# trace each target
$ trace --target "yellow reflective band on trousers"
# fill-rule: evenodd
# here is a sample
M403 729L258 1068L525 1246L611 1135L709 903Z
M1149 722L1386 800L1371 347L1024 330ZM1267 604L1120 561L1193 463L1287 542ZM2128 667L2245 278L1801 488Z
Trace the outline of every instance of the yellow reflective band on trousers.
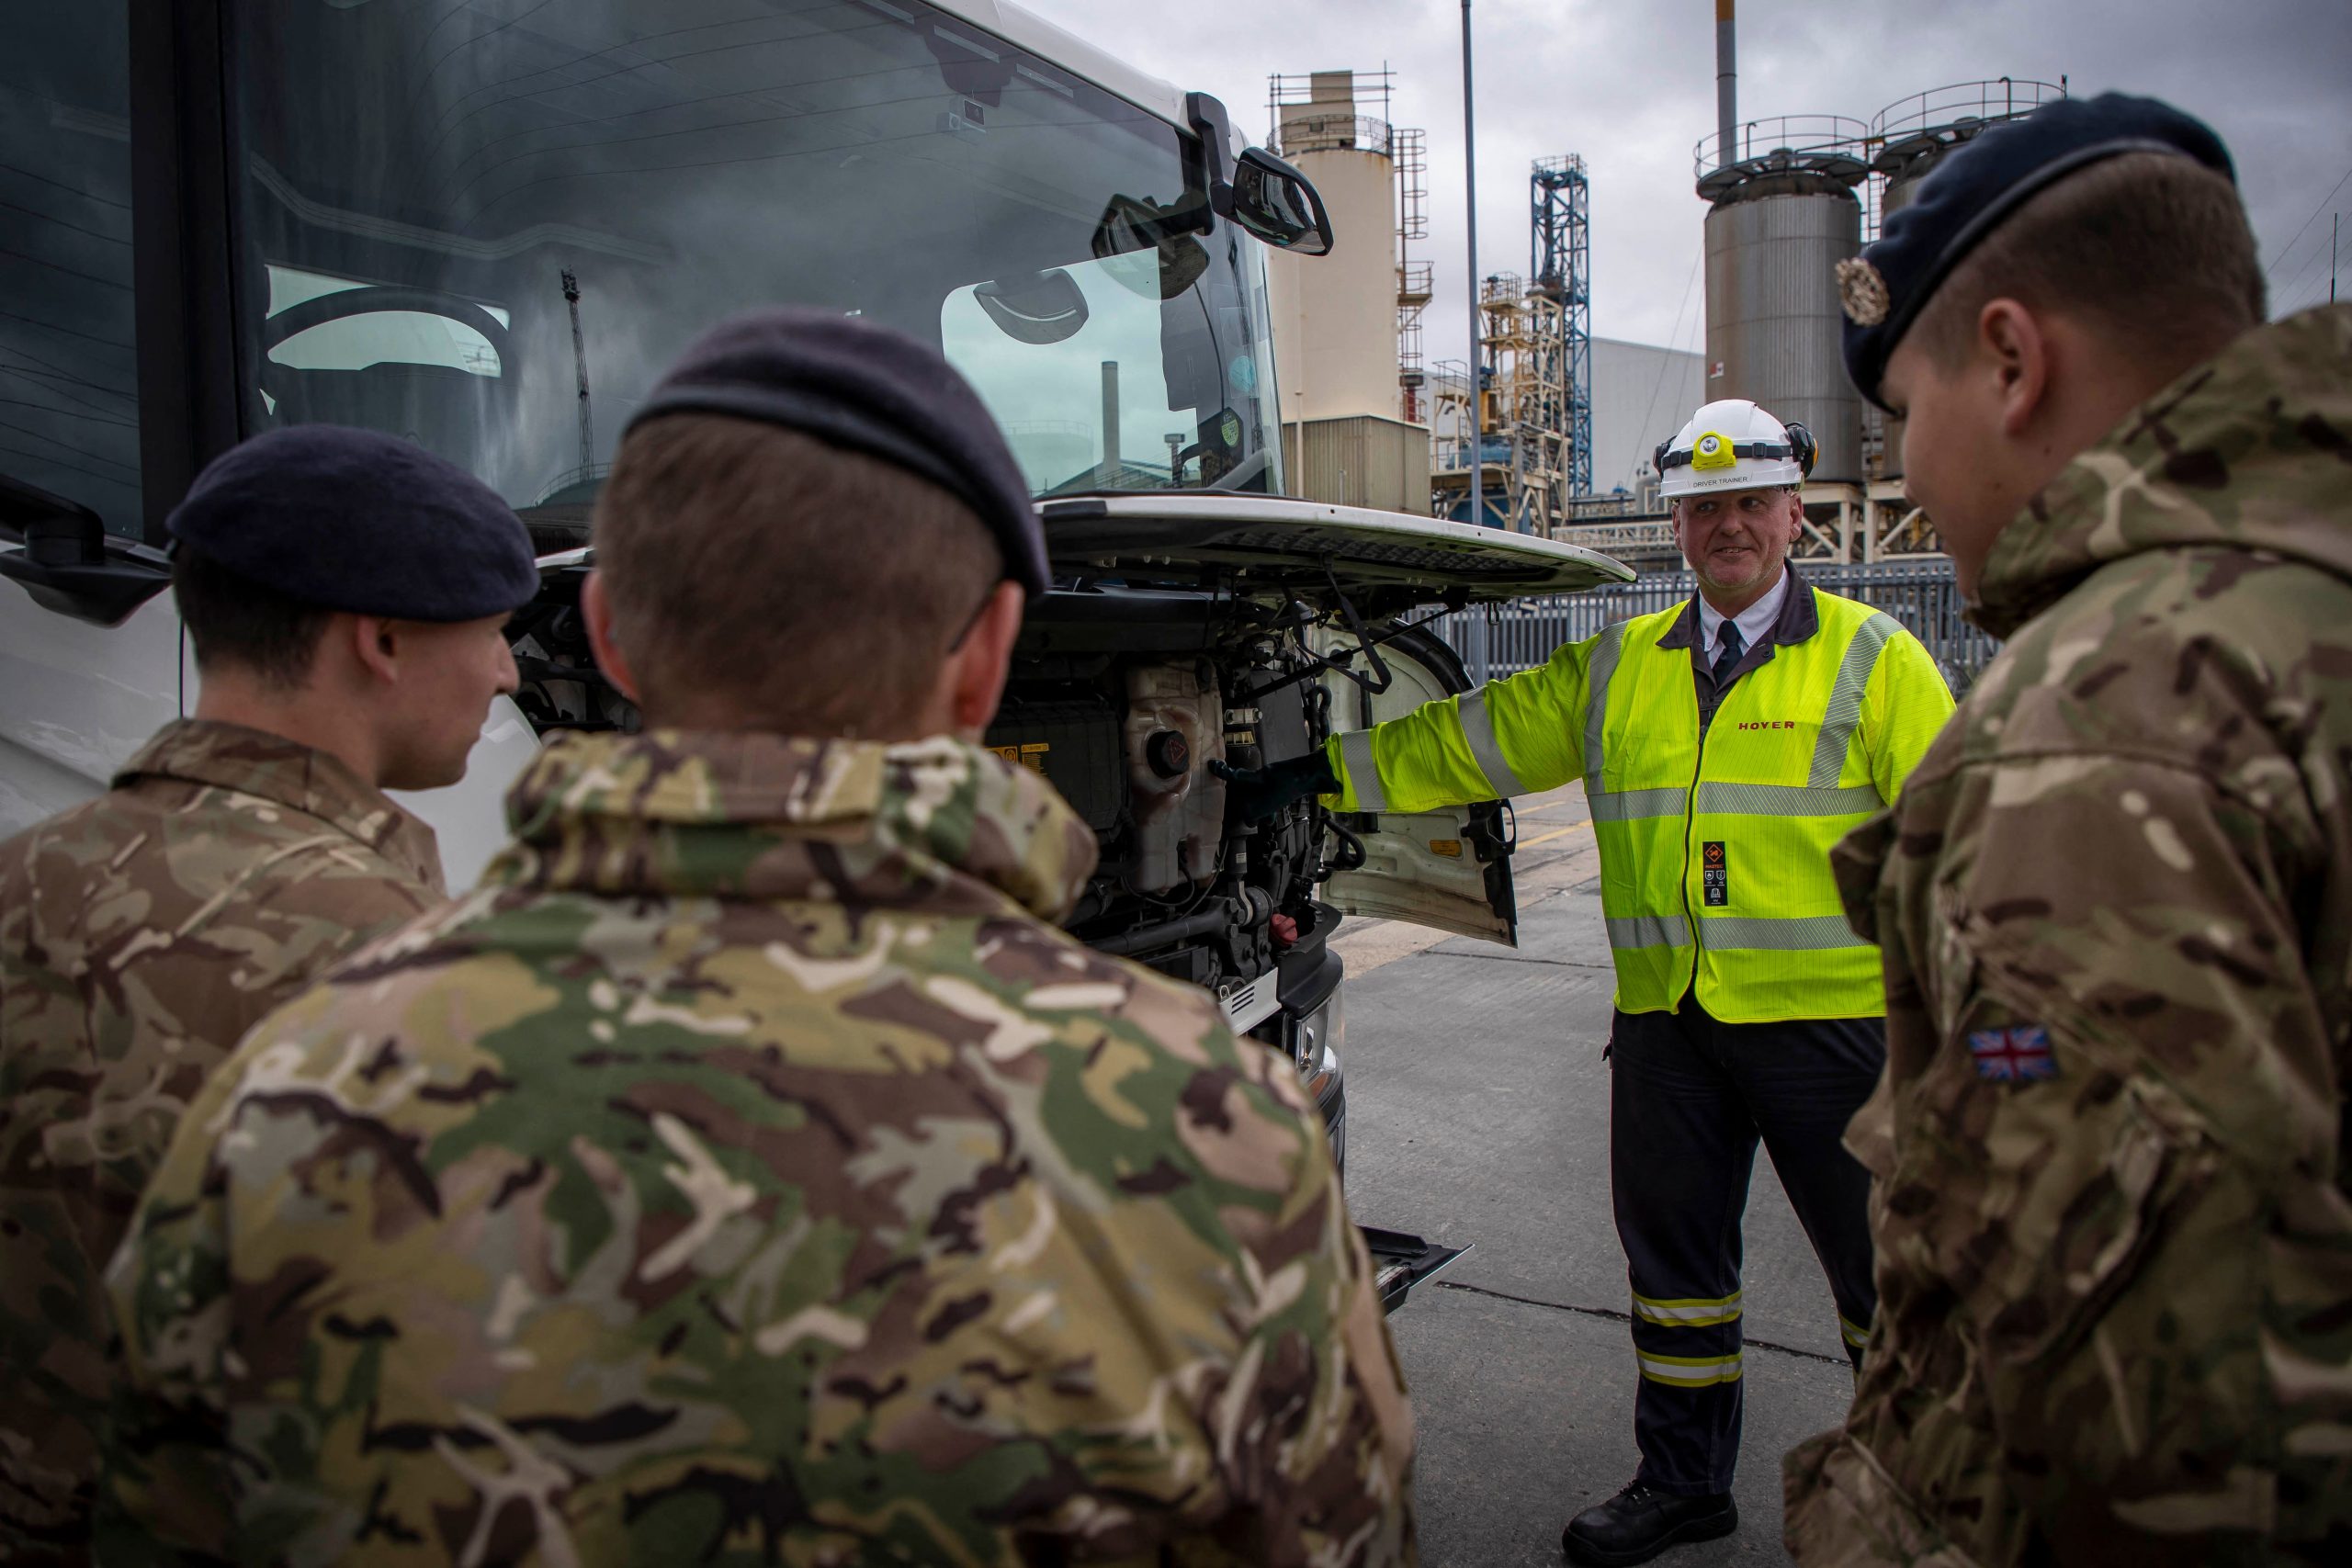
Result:
M1736 1292L1724 1298L1661 1300L1633 1294L1633 1314L1639 1320L1665 1327L1686 1328L1715 1325L1738 1320L1741 1315L1741 1292Z
M1590 657L1582 753L1601 863L1604 914L1618 977L1617 1006L1629 1012L1671 1010L1690 988L1711 1015L1730 1022L1876 1015L1884 1010L1877 952L1850 931L1827 862L1831 847L1883 804L1858 735L1866 690L1897 624L1868 605L1816 592L1819 631L1803 641L1781 646L1731 687L1702 742L1690 648L1658 648L1684 609L1641 616L1606 633Z
M1738 1381L1742 1374L1742 1351L1716 1357L1681 1357L1663 1356L1636 1351L1641 1376L1650 1381L1679 1387L1702 1387Z

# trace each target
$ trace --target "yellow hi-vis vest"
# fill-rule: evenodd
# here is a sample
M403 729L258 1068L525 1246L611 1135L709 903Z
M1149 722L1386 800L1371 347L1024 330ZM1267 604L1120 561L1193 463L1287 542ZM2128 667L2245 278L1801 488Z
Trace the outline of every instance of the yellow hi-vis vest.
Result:
M1947 686L1922 645L1883 612L1791 581L1790 593L1811 593L1818 627L1803 640L1781 645L1730 686L1702 739L1691 647L1658 645L1692 608L1689 604L1625 622L1557 651L1545 665L1329 742L1330 761L1343 786L1336 809L1408 812L1550 789L1583 777L1600 850L1603 909L1617 977L1616 1006L1626 1012L1673 1010L1690 991L1712 1017L1742 1022L1879 1016L1885 1010L1878 952L1850 931L1827 861L1838 838L1891 802L1954 707Z

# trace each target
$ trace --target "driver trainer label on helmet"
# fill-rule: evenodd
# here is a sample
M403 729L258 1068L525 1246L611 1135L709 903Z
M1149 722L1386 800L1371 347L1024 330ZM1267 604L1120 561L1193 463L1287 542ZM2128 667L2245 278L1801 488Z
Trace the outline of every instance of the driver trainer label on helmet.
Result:
M1724 841L1710 840L1702 844L1702 862L1703 903L1711 908L1727 905L1727 854Z

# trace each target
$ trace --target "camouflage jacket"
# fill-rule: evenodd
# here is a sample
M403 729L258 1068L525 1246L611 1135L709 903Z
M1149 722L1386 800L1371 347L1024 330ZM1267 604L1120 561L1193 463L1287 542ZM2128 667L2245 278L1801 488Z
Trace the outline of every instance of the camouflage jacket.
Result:
M99 1277L187 1101L250 1026L364 939L420 913L442 897L434 835L331 756L274 736L218 722L177 721L164 728L116 775L109 793L0 845L0 1561L80 1560L85 1544L98 1419L111 1382L108 1319Z
M554 739L510 797L517 837L474 894L380 944L258 1028L189 1116L112 1274L133 1386L109 1438L101 1560L147 1563L163 1548L247 1563L1390 1563L1412 1561L1409 1418L1398 1369L1322 1130L1286 1059L1232 1035L1205 994L1090 951L1056 928L1095 864L1093 837L1040 776L946 739L906 746L659 732Z
M1973 614L2007 642L1888 813L1849 838L1836 860L1855 923L1883 944L1890 1005L1887 1073L1847 1139L1875 1176L1871 1211L1881 1303L1848 1423L1789 1456L1789 1546L1802 1562L1933 1563L2352 1562L2352 311L2338 307L2260 328L2148 402L2052 482L1994 547Z

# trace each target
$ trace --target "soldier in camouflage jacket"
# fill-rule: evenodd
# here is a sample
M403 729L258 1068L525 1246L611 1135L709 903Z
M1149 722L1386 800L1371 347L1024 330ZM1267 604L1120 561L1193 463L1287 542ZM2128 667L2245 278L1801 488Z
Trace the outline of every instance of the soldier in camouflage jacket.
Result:
M19 1564L85 1561L102 1417L117 1370L101 1275L187 1105L248 1028L356 947L444 900L435 836L382 792L448 784L461 776L488 705L514 677L500 626L537 585L525 526L496 494L403 440L312 424L272 433L217 458L172 513L175 599L202 677L195 717L169 723L118 771L107 792L0 845L0 1561ZM322 543L318 519L338 520Z
M107 795L0 846L0 1536L17 1553L79 1549L110 1379L109 1324L98 1279L188 1101L246 1030L358 943L441 902L441 870L432 831L323 752L241 726L187 720L170 724L123 767Z
M2352 308L2329 308L2249 331L2143 402L2044 484L1980 558L1955 543L1977 623L2007 640L1890 811L1848 839L1835 859L1854 923L1883 945L1890 1000L1888 1071L1848 1141L1871 1170L1881 1306L1847 1425L1790 1455L1788 1542L1800 1562L1845 1564L2232 1563L2352 1559ZM2048 213L2195 206L2200 175L2169 156L2052 191ZM2212 186L2216 228L2236 226L2234 270L2258 302L2260 276L2226 185ZM2018 318L2007 300L1984 306L1988 331L2009 332ZM2036 255L2064 250L2071 236L2037 231Z
M198 1552L259 1563L1148 1561L1182 1541L1197 1562L1386 1563L1404 1558L1409 1421L1379 1309L1319 1124L1277 1055L1233 1037L1205 995L1091 952L1053 929L1094 863L1092 836L1040 776L959 741L879 745L660 733L554 741L514 793L517 839L474 896L389 942L261 1028L198 1108L156 1183L117 1283L141 1408L119 1485L135 1525Z

